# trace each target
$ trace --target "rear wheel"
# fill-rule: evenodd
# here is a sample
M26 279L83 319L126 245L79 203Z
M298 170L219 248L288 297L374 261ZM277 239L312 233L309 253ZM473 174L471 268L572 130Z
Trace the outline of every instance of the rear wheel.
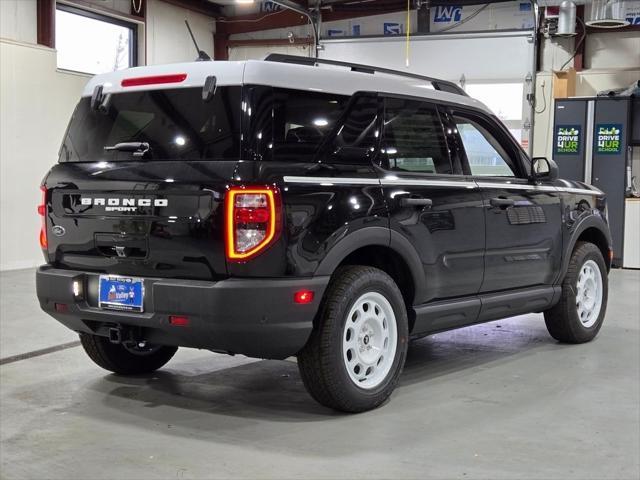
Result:
M598 333L602 325L606 310L608 295L608 286L606 265L601 252L593 243L579 242L573 251L568 270L562 285L562 297L558 304L551 309L545 312L545 323L550 334L557 340L568 343L583 343L592 340Z
M372 267L350 266L339 269L329 288L317 323L308 343L298 356L298 364L304 384L311 395L320 403L328 407L347 412L360 412L376 408L391 395L397 383L406 359L408 328L407 314L403 298L395 282L385 272Z
M79 338L86 353L98 366L115 373L127 375L150 373L164 366L174 355L178 348L176 347L146 344L127 344L121 343L117 344L111 343L107 337L81 333Z

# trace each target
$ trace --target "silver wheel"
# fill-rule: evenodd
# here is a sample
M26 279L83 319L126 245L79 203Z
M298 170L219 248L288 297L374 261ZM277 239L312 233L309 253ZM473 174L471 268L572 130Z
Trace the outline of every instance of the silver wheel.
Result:
M603 294L603 285L601 272L597 263L592 260L587 260L582 266L578 276L576 288L576 303L577 313L580 321L584 327L589 328L595 324L599 316L602 304Z
M398 339L396 319L392 306L382 294L375 292L368 292L358 298L349 312L345 324L343 332L343 361L350 378L354 384L364 389L371 389L380 385L388 375L394 362Z

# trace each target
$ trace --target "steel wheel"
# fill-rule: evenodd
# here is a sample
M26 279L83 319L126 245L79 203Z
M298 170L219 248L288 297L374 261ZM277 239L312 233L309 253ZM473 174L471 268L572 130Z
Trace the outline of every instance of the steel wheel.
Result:
M583 326L588 328L594 325L599 316L602 304L603 292L602 276L598 264L592 260L587 260L582 266L578 276L576 288L576 306L579 319Z
M392 307L388 300L381 294L376 292L368 292L358 298L349 312L343 333L343 361L350 378L354 384L363 389L371 389L376 387L384 381L393 364L397 346L397 328L395 315Z

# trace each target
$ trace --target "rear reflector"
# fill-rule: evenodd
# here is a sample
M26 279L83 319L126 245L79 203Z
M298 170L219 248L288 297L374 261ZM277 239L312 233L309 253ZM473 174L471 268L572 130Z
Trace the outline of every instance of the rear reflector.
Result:
M67 304L55 303L54 306L56 312L61 313L67 313L68 311L68 306Z
M180 83L184 81L187 77L187 73L183 73L179 74L159 75L152 76L128 78L121 80L121 87L129 87L149 85L160 84L176 83Z
M40 245L42 249L46 250L48 247L48 242L46 226L46 211L47 193L47 189L45 186L41 186L42 197L41 204L37 208L38 213L41 217L41 226L39 238Z
M188 317L187 316L183 316L171 315L173 316L169 316L169 323L174 326L188 326L190 322Z
M307 304L312 302L314 298L314 293L313 291L305 290L300 290L294 294L294 299L295 303L302 304Z

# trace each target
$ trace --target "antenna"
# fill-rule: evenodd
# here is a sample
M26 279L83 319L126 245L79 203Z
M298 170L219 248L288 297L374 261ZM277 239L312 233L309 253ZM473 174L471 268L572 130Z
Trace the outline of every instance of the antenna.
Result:
M195 37L189 24L187 20L185 18L185 23L187 28L195 47L198 54L196 61L210 61L212 60L210 56L205 52L202 50L200 50L196 41Z

